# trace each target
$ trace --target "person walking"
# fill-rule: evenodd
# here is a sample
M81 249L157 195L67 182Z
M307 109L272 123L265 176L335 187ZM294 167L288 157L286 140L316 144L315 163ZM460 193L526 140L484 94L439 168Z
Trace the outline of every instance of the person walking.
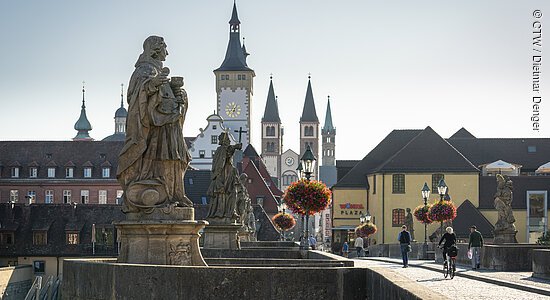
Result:
M407 268L408 266L408 254L410 249L411 237L410 233L407 231L407 227L408 226L404 225L402 226L402 230L398 235L398 240L400 244L400 248L402 256L403 262L403 268Z
M480 268L480 251L483 246L483 238L480 232L478 231L476 226L472 225L470 229L470 232L468 248L469 252L471 249L472 253L472 260L471 258L472 265L472 269L475 270Z
M363 240L360 236L356 236L358 237L355 240L354 245L356 249L357 253L357 257L361 257L361 253L363 249Z
M317 241L313 235L310 235L309 240L308 238L309 246L310 246L312 250L316 250L316 245Z
M342 248L342 252L343 256L347 258L348 256L349 250L349 246L346 240L343 244Z

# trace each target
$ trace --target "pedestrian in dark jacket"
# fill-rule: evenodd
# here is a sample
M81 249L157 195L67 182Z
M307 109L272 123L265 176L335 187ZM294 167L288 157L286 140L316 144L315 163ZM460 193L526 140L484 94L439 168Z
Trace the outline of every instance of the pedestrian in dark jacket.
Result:
M408 254L410 246L411 240L411 236L409 232L407 231L407 227L408 226L404 225L402 227L402 231L400 232L398 236L398 240L400 244L401 251L403 262L403 268L407 268L408 266Z
M472 269L479 269L480 267L480 251L483 246L483 238L481 234L477 229L475 225L473 225L470 229L471 233L470 234L469 240L468 249L472 251Z

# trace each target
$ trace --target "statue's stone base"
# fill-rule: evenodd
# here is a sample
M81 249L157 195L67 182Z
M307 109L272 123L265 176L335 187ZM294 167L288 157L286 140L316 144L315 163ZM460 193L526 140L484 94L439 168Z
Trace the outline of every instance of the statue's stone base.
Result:
M495 230L494 233L494 238L493 243L496 244L519 243L518 242L516 238L517 230L509 231L503 231Z
M207 226L204 230L204 248L210 248L233 249L240 249L240 246L238 238L238 232L242 225L238 224L227 224L225 225L211 225Z
M238 234L239 241L241 242L245 241L246 242L253 241L252 238L252 234L250 232L246 231L239 231Z
M199 266L207 266L200 252L198 240L200 236L198 232L209 223L205 221L183 220L144 220L140 221L130 220L115 222L116 229L120 230L121 237L121 247L118 262L123 263L153 264L170 265Z

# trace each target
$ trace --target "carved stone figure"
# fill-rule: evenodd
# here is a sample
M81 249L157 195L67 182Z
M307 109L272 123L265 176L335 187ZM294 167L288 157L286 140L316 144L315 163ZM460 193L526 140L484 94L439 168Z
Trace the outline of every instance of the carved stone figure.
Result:
M129 83L127 98L129 107L126 128L126 140L123 148L120 153L117 174L117 178L124 191L123 200L123 212L128 213L152 213L155 208L164 208L177 206L192 207L192 203L186 196L184 190L183 177L190 161L190 157L183 136L182 130L188 106L187 94L183 88L183 77L168 77L170 70L162 65L168 53L164 39L158 36L150 36L143 42L143 53L139 56Z
M498 219L495 225L495 232L500 231L506 231L515 232L516 230L514 223L515 223L515 219L513 215L512 207L513 193L513 182L506 176L500 174L496 174L497 186L497 191L494 196L494 202L495 208L498 212Z
M212 165L212 181L207 192L207 194L211 199L207 218L211 224L231 224L239 218L236 210L237 198L237 186L240 184L237 171L233 164L233 155L237 149L241 149L243 144L230 145L230 141L228 135L223 131L219 136L219 145L214 155Z
M414 225L413 216L410 208L406 208L407 216L406 214L404 225L406 225L411 235L411 239L414 240L415 240L414 229Z
M247 174L243 173L239 176L239 180L236 185L237 197L236 212L239 217L237 223L242 224L244 230L247 224L245 222L247 218L249 210L252 210L251 201L247 188L246 189L248 178Z

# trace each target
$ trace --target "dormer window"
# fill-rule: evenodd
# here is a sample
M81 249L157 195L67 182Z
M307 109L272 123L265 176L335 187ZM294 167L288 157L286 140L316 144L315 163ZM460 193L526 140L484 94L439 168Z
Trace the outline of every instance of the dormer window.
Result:
M37 171L38 171L36 167L30 167L29 170L29 178L37 178Z
M110 167L103 167L102 170L102 177L105 178L109 178L110 176Z
M56 171L55 167L50 167L47 169L48 173L48 178L55 178L55 169Z
M74 168L72 167L67 167L66 170L66 178L73 178L74 176Z
M528 153L536 153L537 151L537 150L536 146L528 146Z
M91 178L92 170L92 168L90 167L85 167L83 170L83 174L84 178Z
M11 170L11 177L14 178L19 178L19 174L20 168L18 167L12 167Z

